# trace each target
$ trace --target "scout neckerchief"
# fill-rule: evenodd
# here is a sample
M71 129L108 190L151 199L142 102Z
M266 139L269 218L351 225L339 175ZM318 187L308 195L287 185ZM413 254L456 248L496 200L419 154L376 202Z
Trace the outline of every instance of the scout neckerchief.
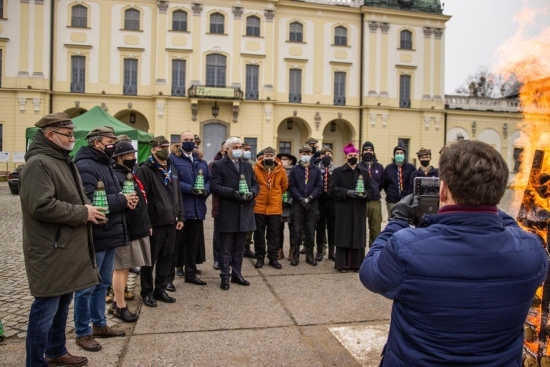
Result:
M398 174L399 188L399 192L400 194L403 190L403 181L402 166L398 166Z
M324 191L325 193L328 192L328 184L329 170L328 165L326 168L325 166L324 181Z
M139 179L136 174L132 173L133 178L139 189L143 195L145 200L146 204L148 204L146 192L143 184Z
M161 171L164 176L164 184L167 185L168 185L169 182L171 182L171 165L168 165L169 169L167 172L163 165L159 164L156 160L154 160L152 156L149 156L148 160L159 170Z
M269 190L271 188L272 172L272 168L274 167L267 167L264 165L265 169L266 167L267 175L267 184Z

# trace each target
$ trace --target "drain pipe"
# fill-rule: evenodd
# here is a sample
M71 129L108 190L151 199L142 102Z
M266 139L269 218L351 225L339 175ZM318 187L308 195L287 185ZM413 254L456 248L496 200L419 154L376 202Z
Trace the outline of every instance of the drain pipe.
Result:
M53 64L54 58L54 23L55 17L54 13L55 9L55 0L51 0L50 13L51 11L50 18L50 53L49 58L50 63L49 67L50 75L50 79L49 88L50 92L49 107L49 113L53 113L53 84L54 62Z
M359 93L360 97L359 106L359 141L358 145L361 146L363 142L361 141L362 137L363 129L363 115L362 111L363 101L363 85L364 53L364 14L361 6L361 25L360 30L361 28L360 37L360 68L359 72L360 74L359 78L360 84Z

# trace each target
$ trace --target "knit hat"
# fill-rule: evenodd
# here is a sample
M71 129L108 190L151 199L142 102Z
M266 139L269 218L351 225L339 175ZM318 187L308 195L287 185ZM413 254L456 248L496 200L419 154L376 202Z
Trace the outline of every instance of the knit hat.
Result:
M374 153L374 145L369 141L368 141L364 143L362 147L362 151L364 151L369 148L373 150Z
M393 149L393 153L394 157L397 150L402 150L406 156L407 153L406 150L404 147L397 145L399 146L397 146Z
M430 149L426 149L422 147L417 153L416 153L418 157L422 156L423 155L430 155L431 157L431 151Z
M350 143L344 147L344 152L346 155L352 153L358 153L359 151L354 145L353 143Z

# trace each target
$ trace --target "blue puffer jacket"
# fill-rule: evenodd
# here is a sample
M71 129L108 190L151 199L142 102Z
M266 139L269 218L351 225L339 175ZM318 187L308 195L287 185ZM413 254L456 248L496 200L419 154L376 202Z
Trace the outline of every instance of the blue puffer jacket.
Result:
M182 194L185 217L185 219L198 220L204 220L207 212L206 204L206 200L210 192L210 175L208 165L205 160L200 160L196 154L193 154L193 162L182 153L181 156L177 156L172 153L170 157L178 173L179 185ZM198 174L199 170L202 170L204 178L205 194L203 197L192 195L191 192Z
M79 171L88 199L93 202L93 197L97 183L100 179L104 183L109 208L108 221L104 224L93 225L93 237L94 247L96 251L103 251L128 244L128 235L126 227L126 217L125 210L127 207L127 201L125 197L122 193L122 189L116 176L110 165L110 159L102 152L89 146L84 146L79 149L75 156L74 161Z
M476 209L458 206L445 206L439 214L427 217L428 228L410 228L405 221L392 220L373 244L360 269L360 279L367 289L394 300L388 341L385 347L382 366L399 367L465 366L472 367L520 367L524 335L523 325L536 290L545 278L548 267L547 254L538 238L522 230L511 217L493 207L480 207Z

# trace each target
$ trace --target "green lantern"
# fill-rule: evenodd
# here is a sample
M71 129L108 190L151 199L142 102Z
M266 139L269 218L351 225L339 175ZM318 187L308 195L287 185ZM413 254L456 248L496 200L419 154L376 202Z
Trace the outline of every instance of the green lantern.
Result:
M109 211L107 197L104 184L101 180L99 180L96 185L96 189L93 196L93 206L105 208L104 213L105 215L109 214ZM102 224L107 222L107 217L104 218L106 219L102 222Z
M361 196L364 196L365 192L363 177L362 175L359 175L355 190L355 192Z
M284 203L288 203L289 201L289 195L288 191L285 191L282 196L282 202Z
M126 179L123 185L123 188L122 193L125 194L130 194L135 193L134 187L134 181L133 177L131 173L129 173L126 175Z
M249 193L249 189L247 183L245 179L245 176L241 174L240 176L239 187L239 193L245 195Z
M205 189L204 182L204 178L203 171L201 170L199 170L193 187L194 189L199 191L200 194L203 194Z

